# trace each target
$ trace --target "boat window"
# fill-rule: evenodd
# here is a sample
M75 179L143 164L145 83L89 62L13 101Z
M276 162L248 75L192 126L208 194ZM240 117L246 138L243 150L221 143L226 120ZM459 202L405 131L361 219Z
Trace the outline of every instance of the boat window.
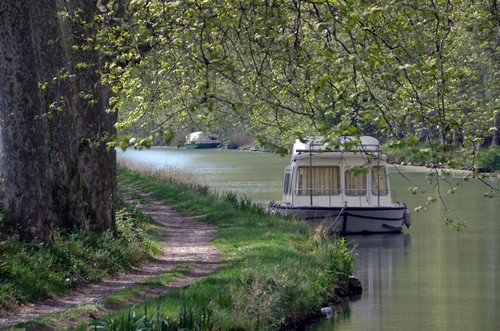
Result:
M388 195L388 190L386 168L383 166L374 166L371 170L371 180L372 194L375 195L385 196Z
M345 176L345 191L346 195L353 196L362 196L366 195L367 189L366 191L367 185L367 174L361 169L354 168L346 169Z
M340 194L340 168L337 166L316 166L310 167L299 167L298 172L298 179L299 183L298 188L298 195L336 195Z
M291 184L290 186L291 174L291 169L287 168L285 171L284 179L284 183L283 192L285 195L289 195L290 194Z

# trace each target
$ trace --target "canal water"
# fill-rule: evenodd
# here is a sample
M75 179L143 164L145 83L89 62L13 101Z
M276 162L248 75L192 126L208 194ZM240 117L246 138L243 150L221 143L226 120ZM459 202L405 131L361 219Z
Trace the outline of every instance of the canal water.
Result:
M436 187L436 180L429 184L422 169L400 169L402 175L396 171L391 172L390 179L398 201L405 202L411 210L425 203L429 195L438 196L438 187L446 204L437 202L424 211L412 213L413 225L401 234L381 235L353 235L346 238L356 247L357 261L356 275L362 283L364 291L360 299L340 308L333 317L315 323L308 330L482 330L500 330L500 196L491 199L483 198L482 193L490 191L486 185L477 181L464 181L459 175ZM155 148L150 150L119 152L119 158L158 168L173 168L188 172L218 192L232 191L258 202L280 200L284 165L288 164L288 159L273 154L220 150L194 150ZM466 222L467 226L462 232L451 231L444 223L445 207L449 210L454 220ZM411 186L421 186L426 194L412 195L407 189ZM485 178L485 183L500 190L500 179ZM458 187L456 194L449 194L448 189Z

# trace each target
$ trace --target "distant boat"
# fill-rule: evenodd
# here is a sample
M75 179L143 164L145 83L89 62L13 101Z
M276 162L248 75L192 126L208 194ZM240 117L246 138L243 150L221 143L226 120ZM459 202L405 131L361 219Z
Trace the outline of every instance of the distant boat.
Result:
M186 138L185 148L190 149L199 149L216 148L220 145L220 141L218 137L209 135L201 131L197 131L199 132L194 132L187 135Z
M283 195L282 202L271 202L268 207L268 211L284 216L307 220L327 226L331 230L343 233L372 233L401 232L404 224L409 227L411 223L411 216L405 204L393 201L389 182L386 156L381 153L378 140L374 137L364 136L358 138L352 137L342 137L332 143L325 143L323 137L309 136L304 143L298 139L295 143L290 165L285 168Z

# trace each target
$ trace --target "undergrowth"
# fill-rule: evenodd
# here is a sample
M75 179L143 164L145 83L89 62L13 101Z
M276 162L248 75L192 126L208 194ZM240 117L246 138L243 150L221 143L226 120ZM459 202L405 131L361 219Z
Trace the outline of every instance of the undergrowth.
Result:
M159 252L158 246L151 241L141 223L141 218L132 207L124 207L117 212L115 232L109 231L102 233L86 231L62 232L55 232L53 236L53 243L49 245L36 241L29 243L20 242L15 236L0 235L0 311L9 310L22 303L38 301L65 292L82 284L91 283L119 272L123 272L139 262L150 258Z

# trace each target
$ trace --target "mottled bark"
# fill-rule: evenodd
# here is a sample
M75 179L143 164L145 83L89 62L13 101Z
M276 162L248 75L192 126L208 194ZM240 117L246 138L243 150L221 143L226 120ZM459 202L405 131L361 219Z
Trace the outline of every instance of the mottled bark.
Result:
M53 226L112 229L114 225L115 153L106 149L106 139L114 134L115 116L106 114L106 92L99 84L98 70L99 58L97 52L75 52L70 45L85 42L85 38L79 39L83 31L79 26L58 16L56 11L71 7L83 9L82 14L89 23L96 9L93 1L68 1L50 0L28 1L6 0L0 3L0 175L4 181L0 189L0 198L7 217L7 226L27 241L36 237L50 242ZM76 70L76 64L85 62L93 66L87 70ZM61 78L65 72L71 73L73 78ZM44 89L39 88L39 83L49 82ZM93 98L81 98L84 94Z
M100 57L98 51L74 51L73 46L88 45L87 37L92 37L92 28L83 28L79 21L92 22L96 7L94 1L64 1L58 0L59 10L69 10L69 15L75 22L61 16L61 35L67 60L65 68L76 76L66 86L64 104L65 112L55 112L53 136L52 165L54 173L54 194L60 226L69 227L112 229L114 225L114 200L116 160L114 150L108 151L105 143L115 132L114 126L117 116L105 112L108 96L105 88L99 85L100 78L96 71L99 67ZM79 63L86 63L85 69L75 69ZM75 10L79 10L79 17L75 16ZM78 96L87 95L84 98Z
M41 47L42 40L46 40L39 29L43 28L48 31L57 28L57 22L47 16L50 9L50 1L39 1L40 11L36 16L32 16L33 10L27 1L0 1L0 155L0 175L3 180L0 193L0 197L3 203L3 208L7 215L7 226L18 231L21 237L28 240L37 237L47 241L50 237L52 214L50 208L52 201L49 171L48 125L46 120L41 117L46 111L43 97L37 83L45 77L41 67L43 52L49 52L49 47Z

